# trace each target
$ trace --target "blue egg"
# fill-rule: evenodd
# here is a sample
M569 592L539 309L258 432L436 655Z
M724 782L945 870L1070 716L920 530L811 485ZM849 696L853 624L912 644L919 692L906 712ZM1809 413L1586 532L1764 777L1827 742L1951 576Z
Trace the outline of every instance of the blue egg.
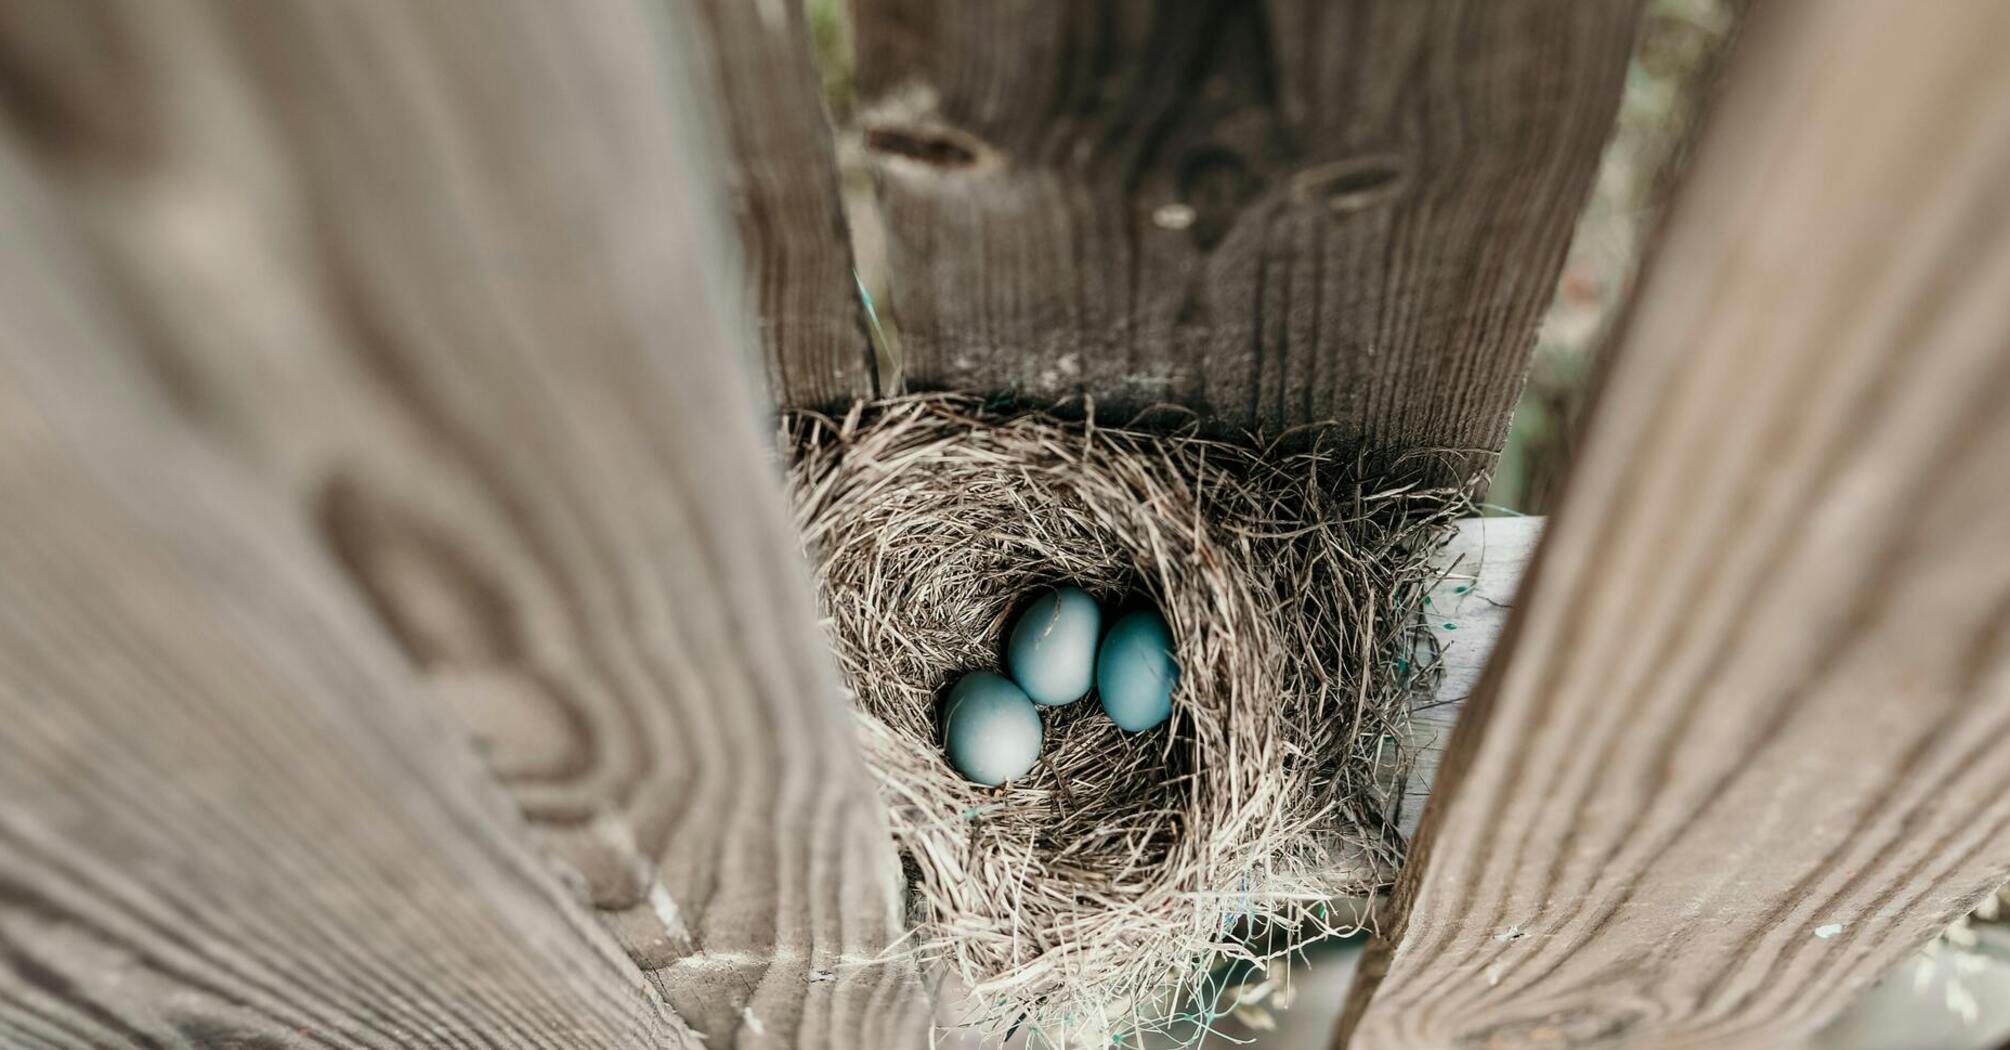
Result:
M1171 633L1162 615L1154 610L1139 610L1119 618L1104 638L1097 662L1096 681L1102 706L1118 726L1133 733L1149 729L1167 720L1172 712L1172 697L1179 675Z
M1042 747L1043 729L1037 709L1021 689L1000 675L978 670L962 677L950 692L944 715L944 740L950 763L964 776L977 783L993 787L1025 774L1036 764Z
M1085 697L1093 683L1101 613L1094 599L1080 588L1062 587L1040 597L1026 608L1012 632L1007 649L1007 665L1012 677L1034 702L1049 706L1068 704Z

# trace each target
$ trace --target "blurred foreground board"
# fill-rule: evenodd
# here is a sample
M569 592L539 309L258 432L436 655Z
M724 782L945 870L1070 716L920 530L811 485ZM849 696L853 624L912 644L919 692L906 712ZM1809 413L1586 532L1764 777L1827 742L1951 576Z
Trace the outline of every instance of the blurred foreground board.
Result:
M572 999L582 1022L551 1006L551 1025L579 1032L579 1045L651 1046L663 1039L591 1037L666 1003L710 1046L917 1045L928 1015L913 965L887 949L899 934L898 871L821 635L767 450L758 343L731 216L726 143L712 85L726 74L704 56L788 55L799 19L753 19L676 0L217 3L132 1L0 8L10 140L54 190L35 206L88 248L72 279L97 293L86 312L126 337L90 348L154 388L149 416L79 380L31 393L8 425L112 426L127 440L72 468L71 486L138 473L195 506L160 503L147 488L124 493L128 512L154 528L197 533L235 507L175 480L174 442L194 443L269 500L290 547L240 564L214 546L184 569L198 590L234 573L295 579L349 631L324 632L275 599L246 618L244 646L298 678L367 644L382 678L402 667L402 685L340 709L343 732L399 742L411 734L380 712L437 704L461 719L568 887L573 902L449 949L424 943L429 907L532 890L430 874L423 835L379 811L429 802L385 770L434 768L416 740L374 755L326 730L273 728L292 694L250 680L196 691L237 704L200 723L207 750L183 753L144 720L170 717L140 678L103 688L96 730L50 761L107 760L88 777L129 794L202 792L211 821L303 797L219 855L202 828L150 820L161 841L132 851L99 836L120 796L46 797L12 784L3 809L87 858L148 857L143 874L250 887L169 939L237 935L249 960L282 933L249 930L285 898L288 827L342 855L348 785L269 783L331 764L371 783L369 818L414 854L413 869L351 888L343 862L311 854L319 879L299 891L373 902L412 931L383 950L476 967L456 980L412 962L395 995L355 1024L437 991L469 1030ZM107 540L84 510L45 520L24 488L8 492L8 523L37 567L35 543L57 543L81 564ZM457 811L432 823L515 863L522 821ZM156 659L190 661L218 680L246 674L247 656L180 634ZM333 982L359 963L302 929L286 971ZM54 579L0 612L36 630L65 589ZM41 655L104 676L114 638ZM105 562L103 585L135 604L153 601L144 577ZM121 609L147 631L186 631L171 603ZM72 347L19 340L9 349L33 366L75 354ZM79 688L56 680L40 703L65 720ZM736 199L753 215L783 192L756 179ZM31 295L33 254L21 247L10 292ZM621 976L619 1004L584 976L596 966ZM513 969L522 957L560 974L543 988ZM585 905L601 927L552 932ZM303 657L277 643L317 638Z
M326 560L295 506L216 453L163 398L123 303L92 269L12 135L0 135L0 575L0 1046L15 1048L465 1048L534 1045L620 1050L702 1046L520 840L520 824L459 733L433 712L419 680Z
M1781 1047L1807 1034L2010 875L2010 447L2010 67L2010 4L1976 2L1933 9L1806 1L1758 7L1645 286L1578 466L1486 676L1463 713L1394 903L1394 922L1369 957L1340 1041L1363 1050L1436 1047Z

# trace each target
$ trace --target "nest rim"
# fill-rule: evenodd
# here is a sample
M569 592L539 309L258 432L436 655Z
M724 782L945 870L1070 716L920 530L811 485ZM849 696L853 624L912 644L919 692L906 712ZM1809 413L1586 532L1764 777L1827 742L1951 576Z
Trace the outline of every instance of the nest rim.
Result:
M1419 684L1389 670L1385 658L1420 619L1409 597L1376 590L1423 582L1423 559L1467 502L1462 488L1395 483L1316 434L1263 443L1202 437L1197 423L1108 428L1085 403L1080 417L958 395L928 393L855 404L842 418L796 411L782 420L791 496L865 748L909 882L913 954L946 968L968 991L967 1020L978 1025L1153 1030L1170 1026L1216 956L1258 961L1350 927L1326 921L1325 900L1387 884L1401 847L1362 795L1362 741L1398 733ZM939 700L962 671L1000 668L1011 617L1046 588L1068 584L1090 591L1109 621L1148 601L1171 626L1182 671L1168 722L1138 735L1115 729L1093 697L1041 712L1048 740L1033 774L993 789L965 781L940 754ZM1234 935L1256 921L1287 934L1255 948ZM1393 518L1359 543L1358 526L1393 507ZM1337 599L1303 592L1342 580Z

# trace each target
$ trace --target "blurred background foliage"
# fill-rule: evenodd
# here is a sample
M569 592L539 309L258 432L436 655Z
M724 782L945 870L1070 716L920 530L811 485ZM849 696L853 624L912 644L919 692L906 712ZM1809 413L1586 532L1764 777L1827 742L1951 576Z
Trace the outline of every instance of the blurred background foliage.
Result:
M1616 336L1644 254L1662 218L1741 5L1733 0L1650 0L1613 133L1606 148L1591 199L1581 216L1553 302L1542 324L1529 375L1487 502L1503 511L1546 515L1555 504L1605 352Z

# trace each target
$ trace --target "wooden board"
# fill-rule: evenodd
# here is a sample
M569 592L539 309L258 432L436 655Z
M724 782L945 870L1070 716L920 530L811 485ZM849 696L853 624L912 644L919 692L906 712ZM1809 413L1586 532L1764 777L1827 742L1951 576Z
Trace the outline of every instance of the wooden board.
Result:
M145 368L142 332L64 223L10 127L0 138L0 579L0 1041L12 1050L165 1050L555 1046L620 1050L702 1046L525 842L522 826L465 741L424 697L424 686L322 555L294 505L221 456L180 419Z
M2010 4L1978 2L1933 19L1901 6L1803 1L1758 7L1642 295L1568 493L1485 681L1465 709L1384 932L1339 1038L1353 1047L1789 1046L2010 875L2010 474L2010 123Z
M140 329L149 367L208 438L283 494L430 688L472 734L575 889L707 1046L914 1045L929 1016L913 967L887 948L899 938L898 875L772 477L759 353L736 252L719 134L690 5L640 0L557 6L535 0L373 5L131 2L88 9L55 5L23 35L40 55L19 61L20 97L83 116L36 140L38 159L64 179L68 213L92 232L100 270Z
M1114 419L1161 401L1193 407L1222 425L1274 429L1329 418L1386 447L1474 449L1480 467L1501 444L1536 332L1615 112L1638 3L1395 1L1140 4L1133 2L936 4L933 0L861 0L856 5L861 119L887 222L892 293L912 389L1010 390L1042 400L1088 393Z
M1428 645L1420 645L1411 653L1415 673L1436 675L1435 690L1412 713L1407 729L1408 763L1399 771L1400 794L1389 800L1393 819L1405 842L1413 841L1461 710L1480 682L1484 667L1508 623L1523 578L1541 537L1546 519L1539 517L1476 517L1459 520L1456 531L1432 562L1438 574L1426 600Z
M829 409L877 392L874 355L866 332L838 184L837 163L804 21L804 4L790 0L696 0L705 43L691 52L711 67L730 153L729 176L747 258L772 397L777 405Z

